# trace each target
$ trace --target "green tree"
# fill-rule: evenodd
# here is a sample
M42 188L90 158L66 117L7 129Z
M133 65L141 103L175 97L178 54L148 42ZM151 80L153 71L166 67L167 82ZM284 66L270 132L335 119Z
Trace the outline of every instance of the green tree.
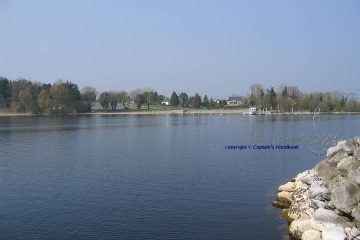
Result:
M126 91L122 91L118 93L119 102L122 104L124 109L127 109L128 108L129 100L130 99L128 93Z
M110 99L110 93L108 92L102 92L99 97L99 102L101 106L102 106L104 110L108 110L109 109Z
M150 107L150 104L156 104L158 96L158 93L152 90L148 90L144 92L143 95L144 104L146 104L149 111Z
M208 97L209 96L205 95L203 101L203 106L205 107L209 107L209 102Z
M0 108L6 108L10 107L11 92L10 81L6 78L0 77Z
M81 98L83 102L83 111L87 112L91 111L93 104L96 100L97 94L97 92L95 88L91 87L87 86L89 87L84 87L81 91Z
M181 93L180 93L179 97L180 103L182 107L188 106L189 102L189 98L187 94L188 93L183 92Z
M281 96L284 98L286 98L288 95L287 90L287 86L285 86L282 92Z
M210 98L209 105L211 107L215 107L216 105L216 103L213 98Z
M33 111L33 96L30 87L25 89L20 90L18 98L19 98L20 108L21 110L25 112L29 112Z
M276 93L273 87L272 86L269 92L269 104L272 109L275 109L277 105L276 100Z
M144 103L145 105L146 100L145 102L144 94L137 94L135 97L134 102L138 110L140 110L141 107Z
M170 99L170 105L175 106L179 106L179 98L175 91L173 91Z
M112 111L115 111L117 107L119 100L120 102L119 94L116 92L109 92L109 100L110 106Z
M196 108L200 108L201 106L201 102L202 104L201 99L201 97L197 92L194 97L194 107Z
M50 89L50 96L52 100L52 107L54 111L54 112L65 113L78 112L80 108L81 104L81 94L79 90L77 85L69 81L64 82L60 81L57 81Z
M44 89L41 89L40 93L39 93L37 101L41 111L44 112L49 112L51 109L51 105L52 105L49 93L49 91L43 88Z

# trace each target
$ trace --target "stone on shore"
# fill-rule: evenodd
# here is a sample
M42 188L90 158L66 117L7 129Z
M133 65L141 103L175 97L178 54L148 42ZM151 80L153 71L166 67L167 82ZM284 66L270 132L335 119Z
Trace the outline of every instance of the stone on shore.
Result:
M301 240L320 240L322 239L321 234L321 232L313 229L308 230L304 231L304 232L301 237Z
M343 228L335 226L336 227L329 227L323 230L322 233L322 239L325 240L345 240L347 237Z
M279 187L274 206L283 208L282 212L286 212L286 217L289 223L289 233L293 239L312 240L339 240L360 239L360 138L359 137L343 141L341 141L335 146L328 149L327 154L327 158L321 161L312 169L299 173L296 177L285 184Z
M278 191L294 192L295 190L295 186L296 186L294 182L289 182L283 185L279 186Z
M289 228L289 232L291 236L295 239L301 239L302 235L305 231L310 230L312 229L311 225L311 221L309 220L295 220L290 224Z

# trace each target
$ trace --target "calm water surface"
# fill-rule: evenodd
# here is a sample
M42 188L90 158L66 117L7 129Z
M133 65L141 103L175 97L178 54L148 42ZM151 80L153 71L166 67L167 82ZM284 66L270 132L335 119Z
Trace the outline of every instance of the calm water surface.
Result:
M278 210L271 207L277 187L299 172L310 168L323 157L325 147L342 138L360 135L360 116L322 116L313 122L312 116L263 116L214 115L210 116L91 116L56 118L52 117L0 117L0 239L222 239L283 239L287 237L287 227ZM226 150L225 145L293 144L301 146L299 150Z

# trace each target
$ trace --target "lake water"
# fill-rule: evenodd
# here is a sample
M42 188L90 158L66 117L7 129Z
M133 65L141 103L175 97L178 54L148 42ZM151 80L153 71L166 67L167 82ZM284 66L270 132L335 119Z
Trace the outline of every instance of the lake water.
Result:
M310 168L323 157L325 147L342 138L360 135L360 116L323 115L313 121L312 116L248 116L232 115L189 116L116 116L40 117L0 117L0 239L169 239L287 239L287 224L279 215L279 210L271 207L277 187L298 173ZM299 145L299 150L226 150L226 145L251 145L255 144Z

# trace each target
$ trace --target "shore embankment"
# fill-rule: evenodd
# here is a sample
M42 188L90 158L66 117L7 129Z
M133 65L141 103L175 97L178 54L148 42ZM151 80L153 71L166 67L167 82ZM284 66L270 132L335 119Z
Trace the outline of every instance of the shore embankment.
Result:
M144 110L124 111L104 112L100 111L96 112L84 113L66 113L66 115L209 115L236 114L243 115L248 113L248 109L175 109L171 110ZM258 115L326 115L330 114L337 115L353 115L360 114L360 112L315 112L317 113L311 112L287 112L275 113L265 112ZM5 117L28 116L43 116L54 115L47 113L34 114L28 113L18 113L4 112L0 112L0 117Z
M273 204L274 206L282 209L282 215L288 220L289 226L289 233L292 239L311 240L337 240L360 239L360 137L350 139L338 142L336 146L332 147L327 150L326 158L318 163L314 168L303 172L299 174L288 182L278 188L276 199Z

